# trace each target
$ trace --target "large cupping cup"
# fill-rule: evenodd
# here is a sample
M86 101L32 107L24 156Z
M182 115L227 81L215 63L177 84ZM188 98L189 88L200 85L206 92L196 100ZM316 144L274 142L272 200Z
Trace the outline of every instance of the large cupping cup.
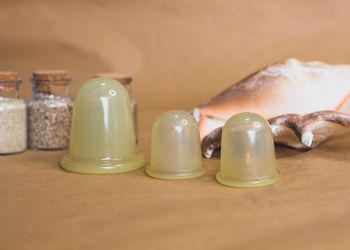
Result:
M94 174L101 174L120 173L138 169L144 165L144 157L136 152L136 141L130 105L129 96L123 85L113 79L101 78L95 78L86 82L79 90L75 99L71 129L71 136L69 154L63 157L60 162L62 167L67 170L72 172Z
M216 176L218 182L224 185L235 187L254 187L272 184L280 180L280 174L276 169L274 144L270 127L267 121L260 116L254 113L247 113L241 113L230 118L226 123L223 129L221 147L221 162L220 171Z
M193 117L189 113L182 111L175 110L166 112L160 115L154 123L152 131L151 160L150 166L146 170L147 174L153 177L161 179L184 179L197 177L202 175L207 171L201 162L201 152L199 132L197 123Z

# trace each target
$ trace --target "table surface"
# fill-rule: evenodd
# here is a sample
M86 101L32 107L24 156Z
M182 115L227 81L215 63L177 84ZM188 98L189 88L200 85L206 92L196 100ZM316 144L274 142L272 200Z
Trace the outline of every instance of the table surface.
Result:
M270 186L255 188L233 188L222 186L215 181L215 175L219 167L219 157L203 161L209 170L204 176L194 179L170 181L154 179L145 175L144 168L129 173L109 175L86 175L69 173L60 168L58 161L65 151L36 151L28 150L21 154L1 156L0 169L0 249L7 249L258 249L349 249L350 243L350 142L350 130L343 129L316 149L306 152L302 152L287 148L276 147L277 164L282 176L282 182ZM145 154L149 163L151 126L159 111L144 111L139 116L139 141L138 150Z

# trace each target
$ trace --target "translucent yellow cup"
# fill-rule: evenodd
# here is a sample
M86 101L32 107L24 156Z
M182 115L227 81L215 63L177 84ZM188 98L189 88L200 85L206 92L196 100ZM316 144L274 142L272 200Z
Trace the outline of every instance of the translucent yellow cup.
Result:
M178 110L174 110L163 113L159 116L154 123L152 128L151 163L146 170L147 174L153 177L161 179L185 179L198 177L202 175L206 172L206 168L202 165L201 158L201 152L199 132L197 123L193 117L189 113Z
M226 122L222 134L220 171L217 173L216 178L218 182L224 185L235 187L254 187L268 185L275 183L280 180L280 175L276 168L274 144L270 127L267 121L262 117L257 114L248 112L238 114L232 117Z
M123 85L113 79L103 78L95 78L88 81L79 89L75 99L72 121L69 154L62 157L60 164L63 168L71 172L93 174L103 174L120 173L134 170L144 166L144 157L136 152L136 141L130 105L129 96Z

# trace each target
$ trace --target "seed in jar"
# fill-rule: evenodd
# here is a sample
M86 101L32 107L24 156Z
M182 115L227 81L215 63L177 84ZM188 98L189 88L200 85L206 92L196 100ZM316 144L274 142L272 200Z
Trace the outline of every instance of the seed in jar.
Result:
M69 147L70 132L71 120L73 105L73 100L69 97L62 97L53 95L49 93L37 93L33 99L28 102L29 126L29 145L31 148L44 149L63 149Z
M26 117L26 106L24 101L20 99L10 98L5 98L1 97L0 100L0 153L3 154L21 152L25 150L27 145L27 131L26 124L27 126Z

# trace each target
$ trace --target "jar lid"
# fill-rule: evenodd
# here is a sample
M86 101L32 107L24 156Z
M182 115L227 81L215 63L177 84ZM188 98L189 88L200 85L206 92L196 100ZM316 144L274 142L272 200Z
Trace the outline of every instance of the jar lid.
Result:
M36 83L43 84L61 84L66 83L71 80L71 78L65 70L37 70L32 72L33 78L30 79Z
M131 83L132 79L133 78L129 75L121 73L98 73L93 76L94 78L98 77L109 78L116 80L123 84L123 85Z
M18 76L20 75L16 72L0 72L0 82L15 82L19 83L23 80Z

